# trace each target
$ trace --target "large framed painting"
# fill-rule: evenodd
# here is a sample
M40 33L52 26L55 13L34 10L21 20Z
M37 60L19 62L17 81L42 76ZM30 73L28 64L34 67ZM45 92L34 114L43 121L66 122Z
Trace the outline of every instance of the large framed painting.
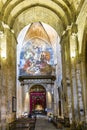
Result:
M16 112L16 97L12 97L12 112Z

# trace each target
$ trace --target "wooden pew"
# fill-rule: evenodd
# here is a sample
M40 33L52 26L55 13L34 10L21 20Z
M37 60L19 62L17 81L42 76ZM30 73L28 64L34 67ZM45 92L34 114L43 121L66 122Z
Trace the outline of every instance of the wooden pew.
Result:
M10 123L9 124L9 130L34 130L35 128L35 124L36 120L31 118L20 118L18 119L17 119L14 121Z

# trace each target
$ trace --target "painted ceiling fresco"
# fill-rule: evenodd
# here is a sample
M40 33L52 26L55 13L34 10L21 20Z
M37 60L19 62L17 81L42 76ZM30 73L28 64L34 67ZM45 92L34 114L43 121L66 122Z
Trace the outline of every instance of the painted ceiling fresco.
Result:
M43 40L39 38L34 38L30 40L25 43L21 50L20 57L20 75L47 75L52 74L53 67L54 63L54 57L52 48L50 44Z

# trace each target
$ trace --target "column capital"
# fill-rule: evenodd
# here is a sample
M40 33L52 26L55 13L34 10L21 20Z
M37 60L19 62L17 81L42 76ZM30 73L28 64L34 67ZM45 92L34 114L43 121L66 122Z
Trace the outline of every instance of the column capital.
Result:
M63 43L63 39L64 41L65 39L69 37L67 36L77 36L78 28L77 24L75 23L73 23L69 26L67 26L66 30L63 31L60 43L62 44Z

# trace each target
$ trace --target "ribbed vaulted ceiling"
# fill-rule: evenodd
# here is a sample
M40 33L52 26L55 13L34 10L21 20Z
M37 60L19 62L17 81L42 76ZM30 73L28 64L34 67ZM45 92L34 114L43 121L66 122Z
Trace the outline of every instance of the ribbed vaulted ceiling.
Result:
M9 25L9 26L12 30L13 28L16 33L17 36L18 34L23 27L30 23L39 21L44 22L50 25L61 35L62 32L65 28L66 30L67 25L70 25L72 20L72 22L75 21L76 15L77 13L75 12L79 12L79 6L81 6L84 0L51 0L0 0L1 19L5 24Z

